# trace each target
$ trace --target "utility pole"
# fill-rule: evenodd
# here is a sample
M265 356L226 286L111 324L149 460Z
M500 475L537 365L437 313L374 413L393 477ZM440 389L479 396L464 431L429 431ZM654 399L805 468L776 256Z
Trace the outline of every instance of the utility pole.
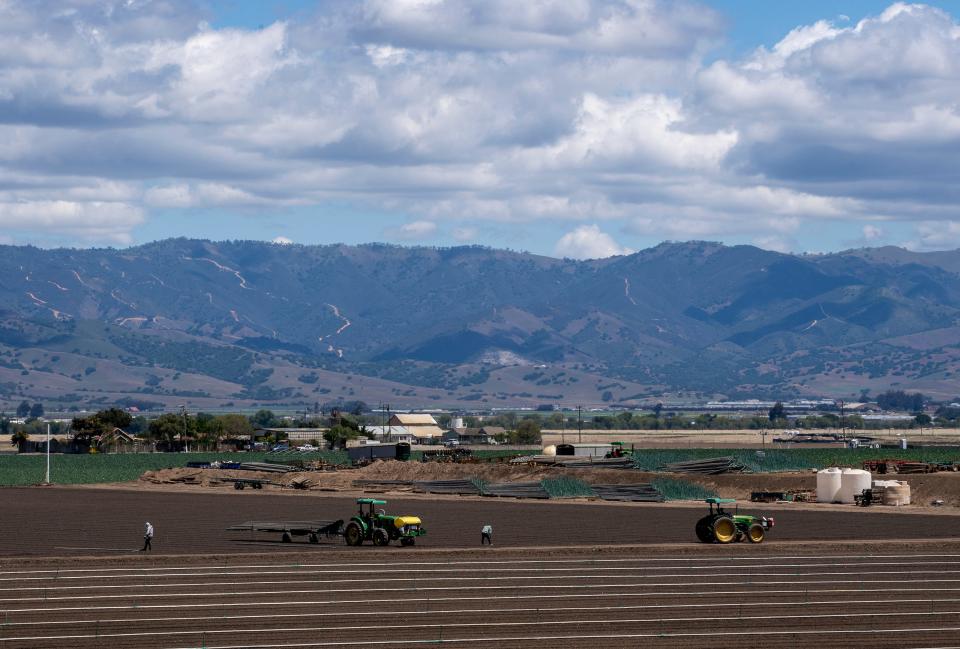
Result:
M180 407L183 418L183 426L182 441L184 445L184 452L188 452L187 435L187 414L186 410L185 405L181 404Z
M561 416L561 443L565 445L565 416L563 408L561 406L560 410Z
M839 400L840 416L840 421L841 427L842 437L844 440L846 436L845 429L845 412L844 410L845 404L843 400Z
M51 441L50 432L50 425L51 424L47 423L46 453L46 474L45 483L50 485L50 445Z
M390 405L386 403L386 414L387 418L388 434L387 439L388 443L392 442L392 428L390 410Z
M578 443L582 443L582 406L578 404L577 408L578 416Z

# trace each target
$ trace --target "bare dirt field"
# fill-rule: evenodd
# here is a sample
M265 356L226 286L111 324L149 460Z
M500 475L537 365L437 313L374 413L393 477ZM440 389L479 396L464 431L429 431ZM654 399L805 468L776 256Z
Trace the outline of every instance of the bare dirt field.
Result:
M312 482L314 491L337 491L354 493L359 490L352 485L355 480L395 480L416 481L478 478L490 482L512 482L535 481L558 476L576 477L590 484L628 484L649 482L658 478L674 478L698 484L714 491L722 497L748 501L752 491L815 490L817 476L813 471L744 474L702 475L685 475L608 469L569 469L553 467L484 463L473 464L402 462L384 461L356 470L289 474L280 478L271 474L242 471L180 468L146 472L134 488L172 487L182 490L185 485L172 481L187 478L206 489L221 491L233 491L233 483L218 481L220 477L256 477L288 483L300 477L308 477ZM942 500L947 508L960 507L960 472L944 472L931 474L892 475L875 477L905 480L910 484L914 509L928 507L933 500ZM394 494L409 491L409 486L389 489ZM104 488L131 488L131 485L117 485ZM267 486L267 490L276 491L277 487Z
M281 544L277 536L224 531L231 525L250 520L347 520L355 510L355 499L338 495L221 491L130 491L114 489L44 487L0 489L0 556L33 555L95 555L131 551L139 546L144 521L150 520L156 528L155 551L167 554L234 553L257 551L290 551L300 544ZM705 507L675 507L668 504L624 504L564 503L487 498L390 498L386 509L391 513L421 515L429 534L417 543L427 548L469 548L479 544L479 530L486 522L494 525L497 547L545 547L561 545L603 545L655 543L694 543L693 524ZM828 510L797 509L790 505L744 505L740 510L776 516L777 521L769 542L821 540L960 538L960 516L900 513L896 508ZM313 547L319 552L342 547L342 540L330 540ZM362 547L359 553L379 551Z
M222 557L130 556L114 560L0 560L0 646L21 649L86 649L109 647L168 649L243 649L293 647L412 647L426 645L521 648L615 647L688 648L715 646L780 648L810 646L891 648L955 646L960 622L960 543L798 545L782 543L768 546L708 546L557 549L521 552L500 549L451 553L416 549L315 553Z
M693 524L703 509L656 504L556 503L473 498L389 498L388 511L422 515L429 534L414 548L346 548L338 538L315 544L279 542L275 535L226 532L226 526L247 520L348 518L354 508L353 498L323 493L238 492L179 486L172 488L0 488L0 649L88 649L107 647L158 649L259 649L289 647L414 647L426 644L473 647L546 648L647 646L652 648L722 646L782 648L824 643L837 647L955 647L960 616L960 516L909 514L893 509L799 510L786 505L759 506L750 510L776 515L777 524L764 544L703 545L694 541ZM157 529L154 553L136 553L145 519ZM495 547L478 548L481 524L493 523Z

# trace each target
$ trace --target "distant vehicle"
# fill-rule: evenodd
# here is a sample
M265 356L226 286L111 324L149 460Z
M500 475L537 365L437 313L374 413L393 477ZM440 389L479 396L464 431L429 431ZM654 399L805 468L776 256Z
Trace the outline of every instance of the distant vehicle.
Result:
M302 452L309 452L320 451L319 447L315 446L311 444L305 444L296 448Z
M457 440L449 440L443 444L447 447L449 448L456 447L460 446L460 442Z
M285 444L277 444L271 448L271 451L276 452L282 451L286 451L290 450L290 449L289 445Z

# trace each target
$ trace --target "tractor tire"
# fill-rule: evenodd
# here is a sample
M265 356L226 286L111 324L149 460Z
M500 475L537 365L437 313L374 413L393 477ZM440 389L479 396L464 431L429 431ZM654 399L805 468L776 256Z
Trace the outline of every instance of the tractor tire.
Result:
M308 538L309 543L314 544L318 544L319 542L319 538L317 534L315 533L311 533Z
M376 546L384 546L388 545L390 541L389 534L382 528L378 528L373 531L372 538L373 544Z
M415 538L411 537L404 537L406 538L401 538L400 542L402 546L406 547L415 545Z
M363 542L363 532L359 525L355 522L350 522L346 527L344 531L344 536L346 544L350 546L360 546Z
M746 535L747 539L752 543L760 543L764 540L765 534L765 530L760 524L754 523L749 528Z
M722 515L714 518L711 524L711 530L714 541L718 543L725 544L733 542L736 538L737 534L737 527L733 517L726 515Z
M292 538L290 534L288 532L284 532L281 541L284 543L290 543L292 542Z
M262 483L258 482L254 482L252 485L253 489L257 490L262 489Z
M241 490L243 487L242 483L236 482L234 484L234 489L237 490Z
M696 536L701 543L711 543L714 541L712 533L712 526L713 516L708 515L698 520L695 527Z

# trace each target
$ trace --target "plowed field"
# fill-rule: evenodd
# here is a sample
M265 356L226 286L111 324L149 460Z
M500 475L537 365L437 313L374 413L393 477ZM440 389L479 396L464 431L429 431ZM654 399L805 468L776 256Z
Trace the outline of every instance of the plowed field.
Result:
M0 555L47 555L93 554L136 549L140 544L144 521L151 521L157 530L153 551L168 554L188 554L262 551L265 546L287 551L298 544L280 544L277 536L224 531L226 527L249 520L347 520L355 510L354 499L343 497L276 495L243 492L191 493L55 488L0 489ZM486 523L492 524L497 547L517 547L692 542L694 521L702 514L698 509L652 504L617 505L573 504L490 499L476 500L450 499L390 499L386 509L391 513L420 515L429 534L417 544L435 548L472 547L480 544L479 529ZM769 541L905 538L960 538L960 516L899 514L892 507L869 512L851 506L848 511L792 510L755 505L748 510L757 513L774 512L777 522ZM341 540L321 543L318 550L342 546Z
M694 543L692 527L701 510L657 505L579 505L489 500L390 500L389 511L421 514L430 533L416 548L346 548L340 541L280 543L276 536L226 532L225 527L242 521L349 517L352 499L312 495L218 494L51 488L0 490L0 649L90 649L100 647L175 649L240 649L298 647L410 647L438 644L468 647L795 647L803 645L886 648L955 646L960 626L960 542L940 539L960 536L960 516L845 511L777 510L778 523L765 544L714 546ZM144 519L158 528L154 554L135 553ZM496 548L479 548L479 527L492 522Z
M508 647L792 647L825 644L835 647L951 647L960 628L960 554L950 552L915 554L903 549L872 555L836 553L746 553L742 547L735 552L717 553L715 547L697 555L627 551L611 554L570 551L524 558L522 554L468 551L461 558L438 557L417 550L402 561L386 553L355 553L352 557L313 555L315 560L290 563L244 558L185 562L174 557L149 557L119 565L94 561L81 566L50 562L0 570L0 646L22 649L70 649L104 647L242 649L273 647L398 647L439 644Z

